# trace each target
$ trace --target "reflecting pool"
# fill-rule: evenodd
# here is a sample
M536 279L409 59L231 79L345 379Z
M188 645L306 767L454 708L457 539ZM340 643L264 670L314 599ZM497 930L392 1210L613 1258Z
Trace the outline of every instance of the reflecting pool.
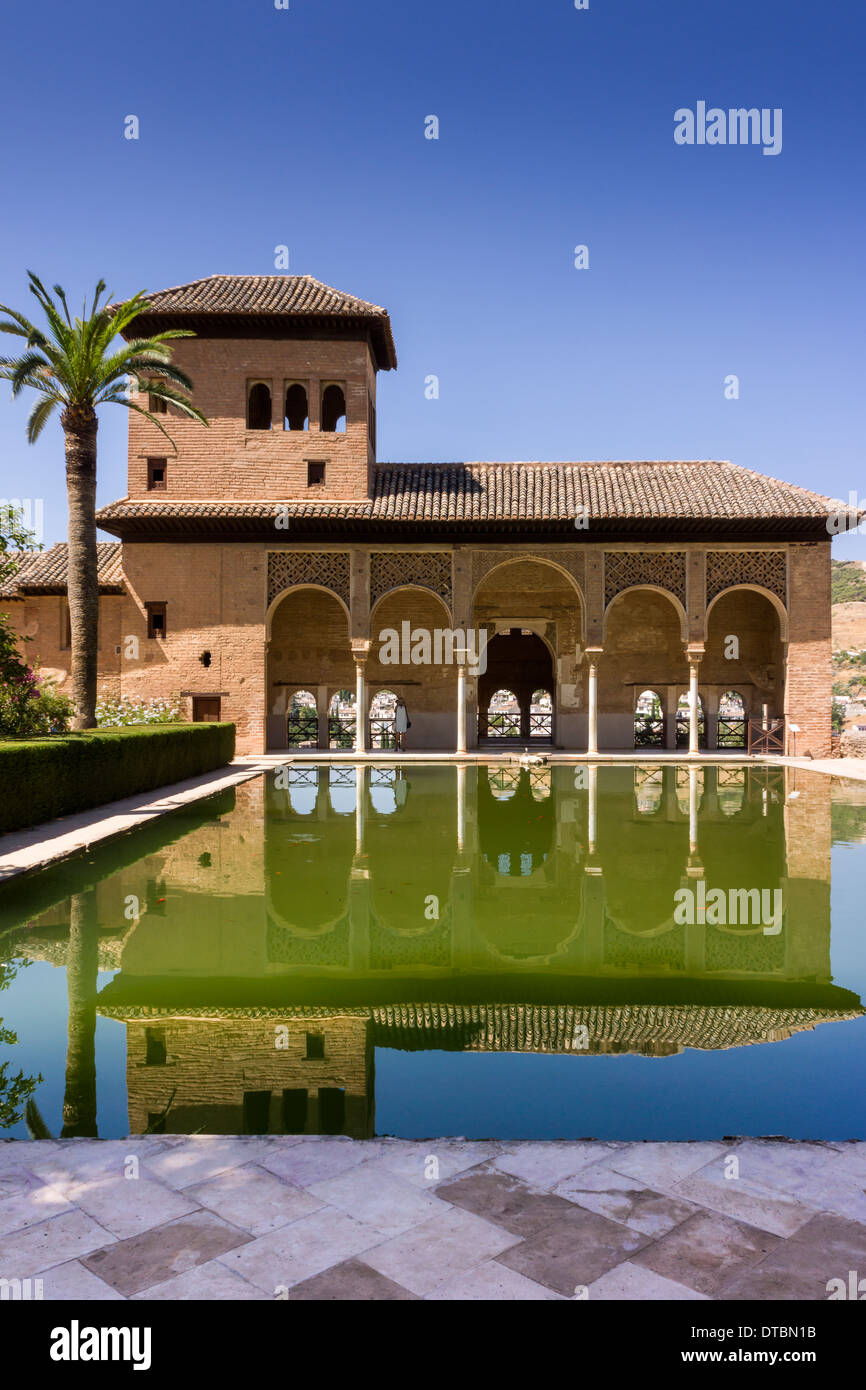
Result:
M488 765L282 767L32 878L0 887L0 1135L54 1134L117 1137L130 1133L345 1133L353 1136L680 1139L746 1134L835 1139L866 1138L866 937L861 906L866 874L866 785L772 766L646 764L525 768L505 762Z

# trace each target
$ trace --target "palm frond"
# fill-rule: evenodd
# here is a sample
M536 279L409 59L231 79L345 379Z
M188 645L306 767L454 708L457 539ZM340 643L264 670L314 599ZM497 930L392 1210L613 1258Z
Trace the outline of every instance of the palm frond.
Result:
M58 403L56 398L47 396L37 400L28 419L26 430L27 442L31 444L36 442Z

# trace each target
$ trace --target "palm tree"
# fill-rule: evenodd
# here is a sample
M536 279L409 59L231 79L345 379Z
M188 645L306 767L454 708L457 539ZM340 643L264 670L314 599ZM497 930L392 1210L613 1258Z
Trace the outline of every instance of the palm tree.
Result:
M188 376L171 362L170 339L195 335L185 330L169 330L147 338L134 338L115 351L111 342L147 307L145 292L114 305L102 301L106 282L98 282L88 315L86 301L80 318L71 318L62 286L54 285L55 300L34 273L29 271L30 288L44 313L48 328L42 330L9 306L0 305L8 319L0 322L0 331L26 339L26 351L17 358L0 357L0 378L11 380L13 399L29 387L39 396L27 422L27 441L34 444L56 407L60 406L65 443L68 514L68 598L70 615L72 696L75 707L74 729L94 728L97 689L98 601L96 521L97 406L118 403L147 417L172 442L166 428L154 414L129 397L128 384L206 425L208 421L187 397L193 386Z

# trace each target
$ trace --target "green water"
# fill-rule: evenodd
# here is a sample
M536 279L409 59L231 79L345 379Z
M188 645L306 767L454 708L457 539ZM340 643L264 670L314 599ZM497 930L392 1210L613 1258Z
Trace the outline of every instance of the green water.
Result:
M23 1137L28 1096L50 1134L312 1132L399 1136L693 1138L764 1133L827 1139L864 1138L866 945L861 907L866 871L866 786L778 768L625 765L526 769L515 766L291 767L270 773L0 893L0 1127Z

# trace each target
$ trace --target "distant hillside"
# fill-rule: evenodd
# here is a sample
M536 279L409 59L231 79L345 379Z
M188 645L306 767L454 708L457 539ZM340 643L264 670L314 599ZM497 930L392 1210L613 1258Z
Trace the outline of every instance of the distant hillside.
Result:
M831 598L833 604L860 602L866 602L866 575L862 562L832 560L831 565Z
M848 562L832 561L832 604L833 692L837 695L847 694L859 699L866 693L866 573L861 562Z

